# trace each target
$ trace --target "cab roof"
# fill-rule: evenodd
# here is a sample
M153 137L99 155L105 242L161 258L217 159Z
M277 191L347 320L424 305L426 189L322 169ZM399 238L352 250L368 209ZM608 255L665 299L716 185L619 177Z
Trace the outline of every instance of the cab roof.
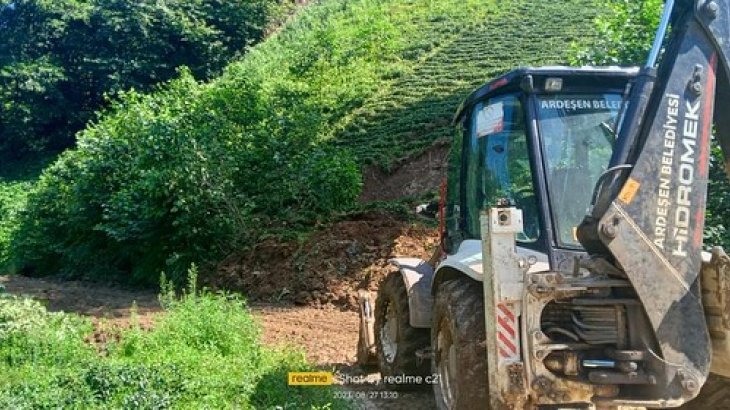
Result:
M610 89L624 88L627 81L635 77L639 71L638 67L626 67L610 66L600 67L590 66L578 67L556 66L544 66L542 67L521 67L511 71L487 83L473 91L460 105L454 117L454 124L460 120L465 110L477 102L483 100L491 94L508 90L519 89L525 79L532 77L533 91L543 91L545 77L561 77L566 84L563 88L567 90L577 88L583 85L589 85L593 88Z

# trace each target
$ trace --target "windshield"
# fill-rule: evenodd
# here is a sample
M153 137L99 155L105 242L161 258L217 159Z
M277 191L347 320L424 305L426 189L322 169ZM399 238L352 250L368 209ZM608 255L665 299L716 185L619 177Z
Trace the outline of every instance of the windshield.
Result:
M613 131L622 99L621 94L595 94L546 95L538 97L538 108L539 128L546 166L548 189L555 228L560 246L580 248L576 235L577 227L585 216L595 184L600 176L606 169L611 156L614 137Z

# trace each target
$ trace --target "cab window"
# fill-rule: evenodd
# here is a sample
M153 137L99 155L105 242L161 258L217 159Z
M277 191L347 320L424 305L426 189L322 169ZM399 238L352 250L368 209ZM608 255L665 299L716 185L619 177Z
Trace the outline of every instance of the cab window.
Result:
M593 189L598 180L608 166L613 150L613 130L622 102L622 95L615 93L552 95L538 96L538 121L547 174L548 192L553 213L553 222L559 246L578 249L582 247L577 238L577 228L582 221L590 205Z
M480 228L479 215L480 211L496 205L499 199L507 199L511 205L523 210L524 232L516 236L519 242L535 242L539 236L539 222L537 202L532 177L523 108L519 98L513 94L494 97L481 103L476 104L471 113L468 131L463 146L463 184L464 220L466 236L473 238L480 238Z

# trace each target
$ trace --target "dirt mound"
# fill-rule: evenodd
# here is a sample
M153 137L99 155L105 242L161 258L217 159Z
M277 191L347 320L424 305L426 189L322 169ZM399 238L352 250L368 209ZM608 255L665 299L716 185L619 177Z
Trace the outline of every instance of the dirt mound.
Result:
M446 175L449 150L449 145L445 143L439 143L417 156L403 161L397 168L388 173L376 166L367 167L363 172L363 189L360 200L364 202L393 200L411 196L417 196L433 192L437 192L442 180Z
M252 301L269 302L291 302L302 305L331 305L353 309L357 307L356 290L361 287L375 289L379 280L394 268L387 261L398 256L419 257L427 260L438 243L436 230L416 223L400 220L389 214L380 212L371 212L350 220L337 222L299 242L295 241L283 243L271 240L256 245L255 250L233 255L220 264L217 271L202 278L206 286L241 291Z

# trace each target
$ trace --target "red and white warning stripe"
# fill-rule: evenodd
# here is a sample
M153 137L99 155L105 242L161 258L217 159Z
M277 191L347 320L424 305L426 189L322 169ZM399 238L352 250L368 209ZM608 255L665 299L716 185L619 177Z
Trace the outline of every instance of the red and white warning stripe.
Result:
M511 306L501 303L497 307L496 311L497 315L497 349L501 358L506 359L512 359L519 360L519 339L517 318Z

